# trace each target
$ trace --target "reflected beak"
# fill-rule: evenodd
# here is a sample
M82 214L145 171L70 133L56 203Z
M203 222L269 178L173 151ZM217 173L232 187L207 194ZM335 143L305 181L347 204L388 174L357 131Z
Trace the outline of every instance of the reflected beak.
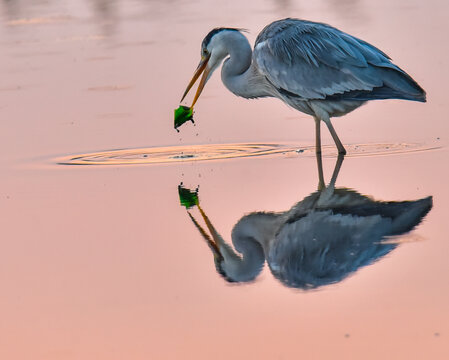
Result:
M210 58L210 53L209 55L201 59L201 60L194 74L183 95L181 101L182 102L201 74L202 73L204 73L202 77L193 101L191 108L193 108L203 89L207 80L208 76L210 72L210 68L207 67L208 62Z
M205 221L206 225L212 235L212 239L208 234L195 219L188 210L187 213L192 221L195 225L195 226L206 241L212 251L214 258L218 260L222 260L223 256L221 253L219 245L219 236L217 232L211 223L201 207L197 205L200 211L201 215Z
M199 204L197 204L197 208L198 208L205 222L207 227L209 230L213 240L215 244L220 257L222 257L219 246L220 246L220 242L222 242L220 236L203 210Z

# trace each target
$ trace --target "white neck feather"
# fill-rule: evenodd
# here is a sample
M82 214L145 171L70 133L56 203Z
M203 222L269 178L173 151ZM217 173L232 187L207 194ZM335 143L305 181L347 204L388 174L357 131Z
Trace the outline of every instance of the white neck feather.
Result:
M223 59L229 55L229 56L224 62L221 74L222 80L225 86L234 94L245 98L253 98L266 96L270 96L263 85L266 81L264 77L260 75L252 60L252 49L246 37L237 31L225 31L215 36L213 40L214 52Z

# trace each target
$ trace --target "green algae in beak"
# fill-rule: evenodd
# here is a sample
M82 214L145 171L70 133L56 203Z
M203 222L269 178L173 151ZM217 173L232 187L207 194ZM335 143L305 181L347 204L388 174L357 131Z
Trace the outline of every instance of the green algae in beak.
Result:
M185 106L179 106L175 111L174 124L174 128L179 132L178 128L186 122L191 120L193 124L194 123L193 116L193 108Z
M194 191L188 189L183 187L182 182L178 187L178 192L181 206L183 206L187 208L185 209L189 209L194 206L199 204L198 193L198 188Z

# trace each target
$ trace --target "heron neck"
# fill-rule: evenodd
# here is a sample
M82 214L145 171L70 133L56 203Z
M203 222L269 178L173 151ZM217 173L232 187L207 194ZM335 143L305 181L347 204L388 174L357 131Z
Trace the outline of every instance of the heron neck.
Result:
M250 281L257 277L262 269L266 256L265 251L267 250L269 241L274 238L278 225L279 219L279 215L272 213L253 213L243 218L237 223L232 232L232 240L235 250L242 255L237 255L228 245L223 253L226 264L226 271L229 277L238 282Z
M236 250L243 253L243 248L246 242L250 240L259 244L266 252L268 248L270 240L274 238L277 230L283 220L281 214L270 212L254 212L242 217L232 230L232 241Z
M251 85L255 73L252 64L252 51L248 41L242 34L238 37L229 38L226 44L226 48L229 56L224 62L221 75L223 83L231 92L238 96L249 98L255 97L254 94L254 90Z

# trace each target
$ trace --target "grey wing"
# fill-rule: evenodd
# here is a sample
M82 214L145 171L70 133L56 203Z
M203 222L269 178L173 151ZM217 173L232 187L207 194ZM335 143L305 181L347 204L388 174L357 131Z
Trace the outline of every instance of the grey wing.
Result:
M271 84L281 90L304 99L323 99L341 94L349 95L348 99L363 100L386 98L402 98L421 101L426 97L422 88L409 76L402 70L391 62L387 55L375 47L365 42L328 25L294 19L285 19L270 24L260 33L256 41L253 57L261 74L265 76Z

